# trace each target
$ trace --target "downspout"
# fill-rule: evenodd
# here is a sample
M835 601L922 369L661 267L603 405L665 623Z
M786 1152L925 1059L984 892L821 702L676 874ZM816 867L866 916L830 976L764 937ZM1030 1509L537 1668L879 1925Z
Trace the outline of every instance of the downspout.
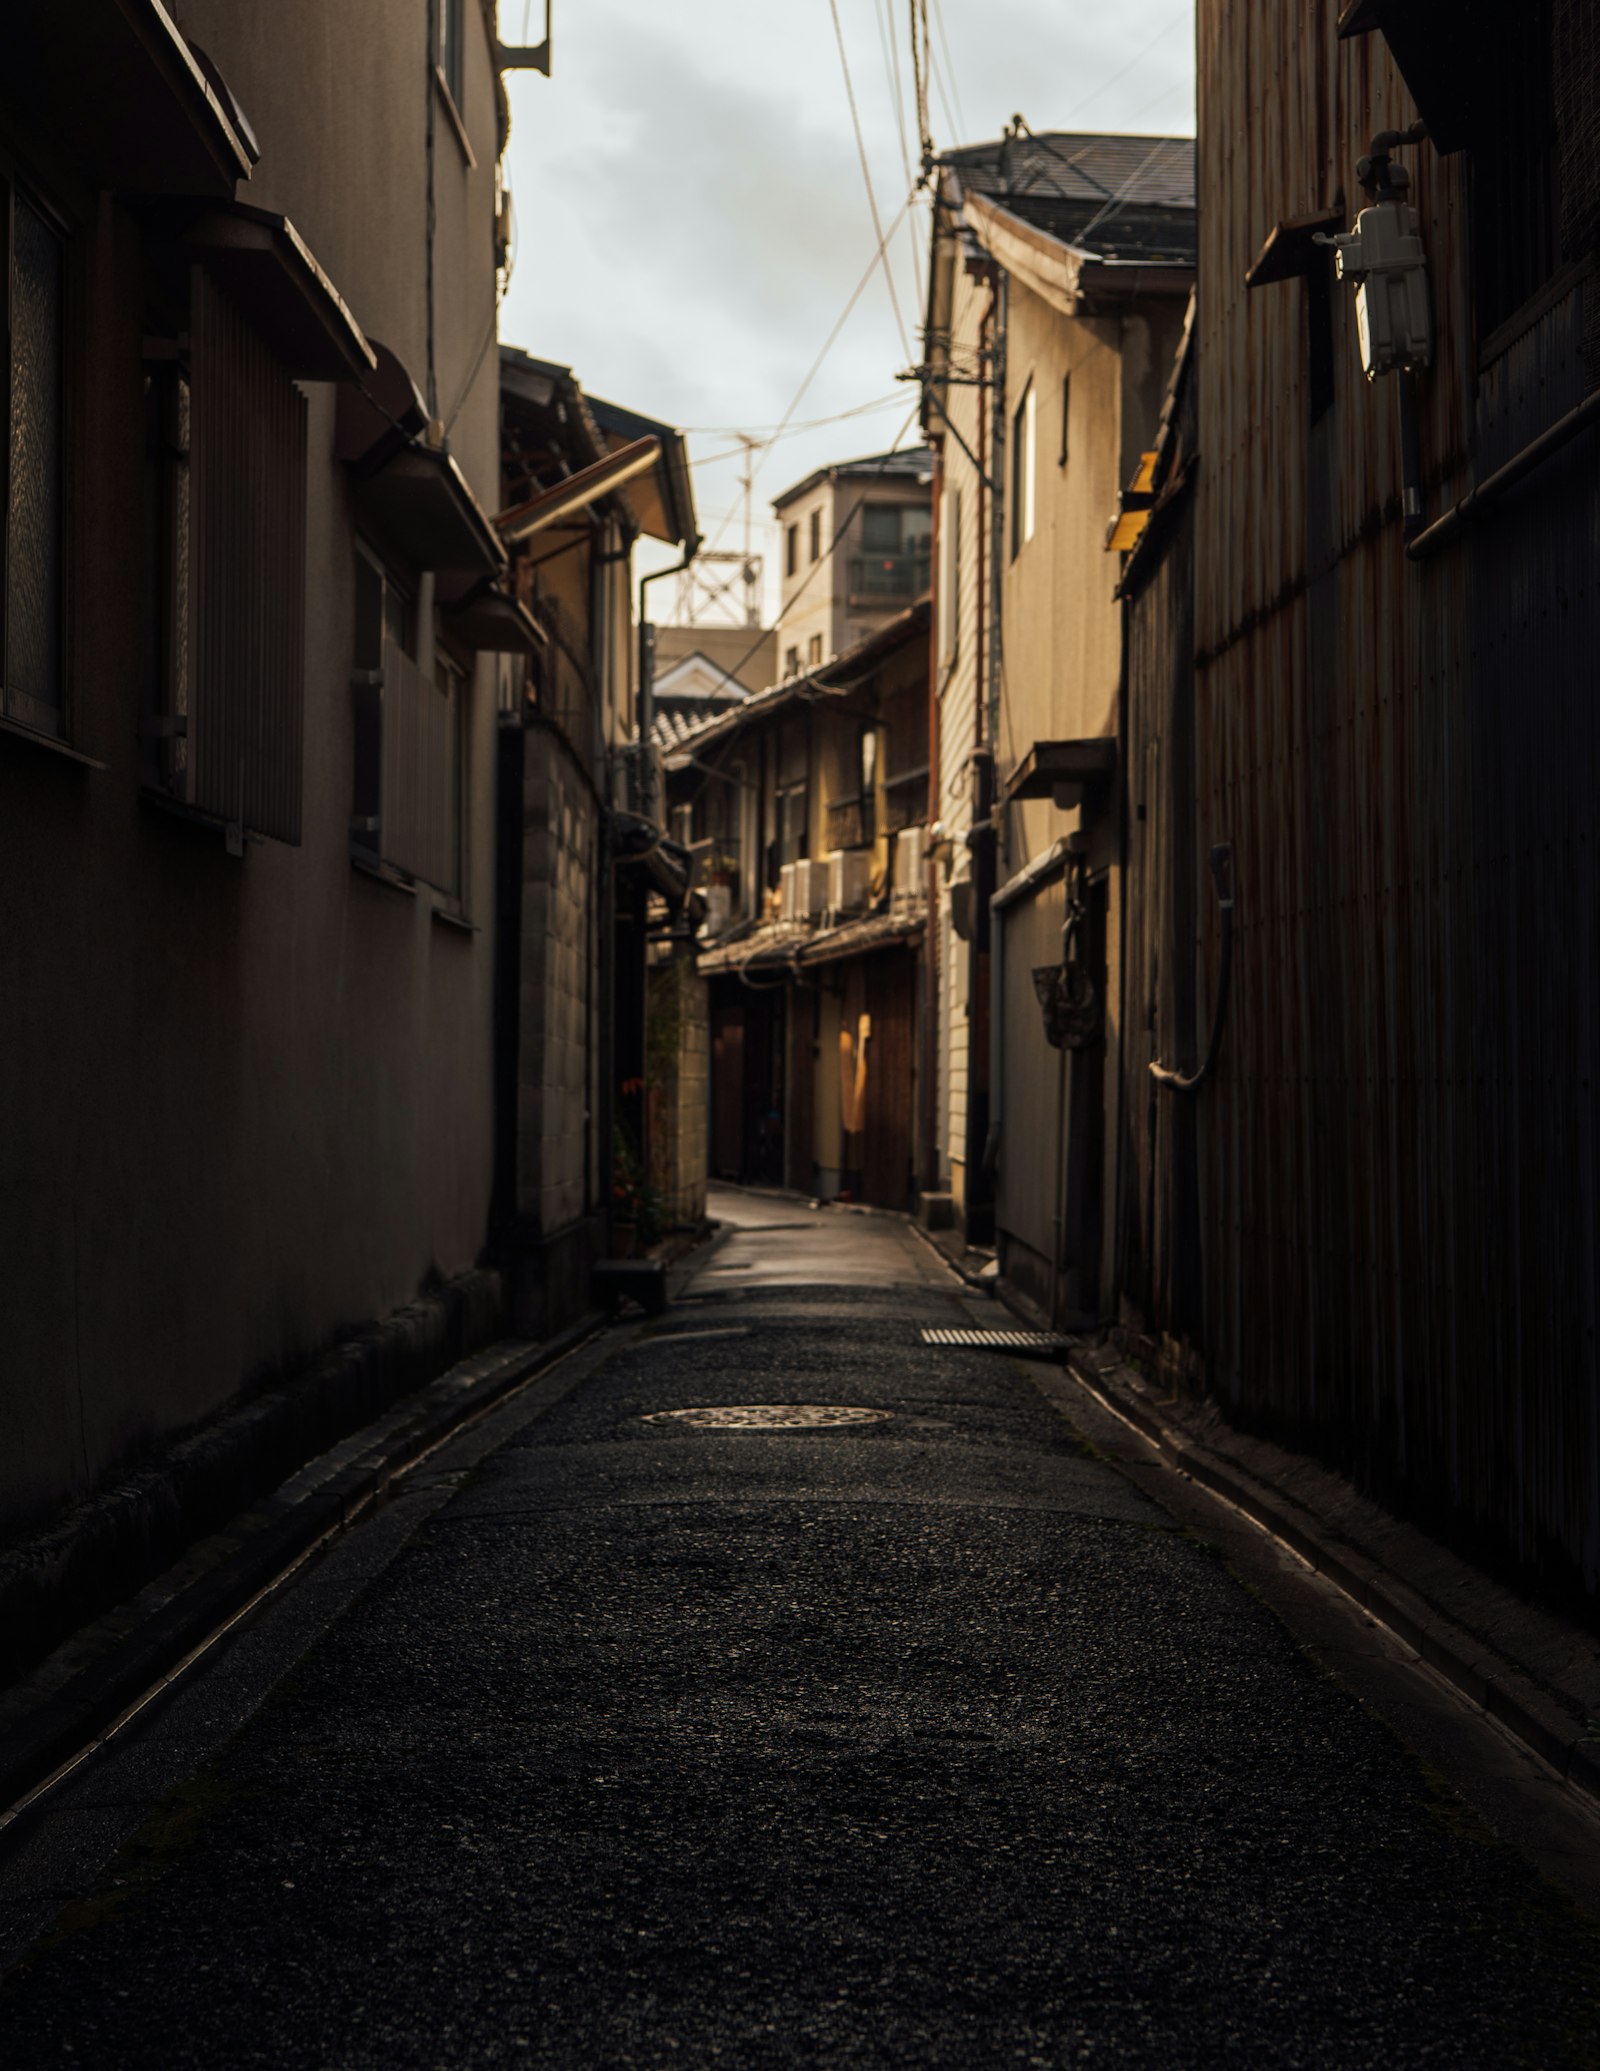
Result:
M1234 929L1233 851L1231 845L1223 842L1211 848L1209 862L1217 894L1221 918L1221 938L1217 987L1211 1034L1205 1058L1197 1071L1186 1076L1153 1061L1148 1068L1155 1083L1181 1094L1196 1094L1213 1071L1220 1051L1229 997Z
M937 1089L939 975L938 868L930 853L924 856L926 926L924 936L922 1003L923 1022L921 1124L923 1137L921 1167L923 1192L937 1191L939 1182L937 1151L938 1120ZM934 443L934 470L932 493L931 565L934 579L929 648L928 712L928 782L925 819L930 830L939 819L939 685L943 626L949 607L945 594L943 540L944 444L942 438Z
M638 611L639 671L637 710L641 770L643 774L641 794L646 818L654 817L654 769L649 753L654 717L654 629L647 619L647 587L651 583L686 571L693 561L700 544L699 536L690 538L681 560L640 578L638 588Z
M600 796L597 833L599 902L599 1078L596 1102L604 1255L611 1254L613 1235L613 1168L615 1041L616 888L610 814L611 787L605 733L605 716L608 690L611 522L607 519L600 529L600 550L590 563L590 608L594 698L595 775Z
M985 1239L993 1234L994 1174L999 1151L996 1098L1003 1070L1000 1060L1003 1012L994 987L997 930L991 912L997 874L998 829L996 825L995 773L1001 699L1001 617L1004 571L1005 456L1007 276L997 265L990 274L991 299L985 327L990 344L981 364L988 376L987 399L987 583L979 582L987 611L982 652L984 675L974 717L978 739L974 757L975 817L969 840L972 849L975 917L972 942L973 984L969 992L983 1018L981 1051L977 1044L969 1073L968 1201ZM990 982L986 992L981 980L987 959Z

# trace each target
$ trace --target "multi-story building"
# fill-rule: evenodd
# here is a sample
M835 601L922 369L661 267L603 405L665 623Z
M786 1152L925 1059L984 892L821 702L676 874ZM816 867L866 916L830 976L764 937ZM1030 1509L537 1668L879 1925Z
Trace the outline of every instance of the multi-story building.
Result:
M998 143L952 151L942 159L930 272L924 425L937 453L935 691L938 1010L927 1071L936 1088L933 1188L948 1191L969 1238L996 1239L1008 1282L1054 1318L1100 1312L1119 1091L1114 1032L1125 1010L1118 978L1122 628L1107 537L1140 456L1153 445L1195 267L1194 148L1191 140L1058 133L1034 136L1018 128Z
M554 536L560 511L495 513L530 492L504 442L496 319L508 224L499 164L509 120L490 8L287 0L268 11L186 0L180 29L156 0L95 0L74 11L26 0L9 10L0 103L0 231L7 285L0 759L0 1530L14 1540L82 1502L66 1614L84 1618L164 1564L191 1533L506 1325L505 1262L521 1315L545 1315L530 1282L609 1195L610 1148L584 1119L590 999L641 1042L644 896L633 882L656 848L615 775L636 722L628 545L643 528L693 546L682 442L601 404L580 546L604 571L573 605L582 627L574 688L552 574L511 594L506 543ZM9 1666L48 1642L40 1561L13 1548L0 1565ZM629 904L635 955L594 915L594 882ZM583 1237L556 1267L584 1297Z
M856 646L926 593L930 579L932 457L926 448L878 455L819 468L775 499L772 507L780 528L781 605L777 631L780 681L819 667Z
M928 979L921 952L926 914L925 830L928 789L928 605L923 600L828 665L764 691L685 734L666 755L673 822L690 845L708 910L697 966L708 989L711 1077L709 1160L714 1175L905 1209L914 1202L926 1137L920 1058Z
M1600 161L1593 114L1600 70L1592 10L1538 4L1503 24L1484 8L1395 0L1300 10L1202 0L1198 10L1199 284L1192 352L1142 494L1153 510L1130 571L1127 831L1144 914L1128 946L1118 1316L1173 1373L1202 1379L1229 1413L1327 1460L1478 1557L1593 1607L1600 1588L1600 1366L1592 1206L1600 1190L1600 969L1600 844L1596 424L1600 419Z

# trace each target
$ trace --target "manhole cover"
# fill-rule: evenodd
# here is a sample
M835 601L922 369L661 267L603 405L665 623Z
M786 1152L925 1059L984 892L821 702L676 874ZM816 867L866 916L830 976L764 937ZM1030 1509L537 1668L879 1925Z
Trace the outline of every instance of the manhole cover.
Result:
M722 1406L706 1406L650 1413L646 1421L674 1421L700 1428L743 1430L770 1430L838 1427L864 1424L889 1418L893 1413L865 1407L807 1404L743 1404Z

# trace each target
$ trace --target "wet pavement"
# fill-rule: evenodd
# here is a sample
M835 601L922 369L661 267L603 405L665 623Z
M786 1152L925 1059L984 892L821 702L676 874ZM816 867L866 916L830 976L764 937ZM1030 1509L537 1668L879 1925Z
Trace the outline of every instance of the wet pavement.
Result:
M920 1345L919 1327L1006 1323L893 1220L727 1196L733 1230L700 1260L665 1319L613 1333L574 1364L558 1401L517 1405L454 1445L118 1751L92 1765L0 1864L0 1929L29 1954L0 1997L0 2063L114 2066L1346 2066L1580 2064L1600 2062L1600 1956L1593 1930L1318 1665L1210 1548L1099 1456L1016 1359ZM663 1413L759 1407L748 1427ZM796 1427L769 1411L801 1405L828 1413Z

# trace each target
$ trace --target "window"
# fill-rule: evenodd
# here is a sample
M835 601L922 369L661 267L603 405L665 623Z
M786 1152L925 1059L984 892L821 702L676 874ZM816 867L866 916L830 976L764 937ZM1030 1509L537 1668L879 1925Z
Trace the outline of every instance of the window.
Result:
M465 893L464 791L467 761L469 690L466 673L439 648L430 662L420 659L415 605L403 581L370 548L357 544L352 686L354 739L351 839L356 860L429 885L458 905Z
M948 663L959 653L962 516L962 491L945 491L941 540L940 611L943 634L943 657Z
M786 679L796 676L800 669L800 651L798 647L793 645L785 649L783 674Z
M896 505L865 504L862 515L862 546L867 553L899 554L902 543L902 509Z
M810 512L809 531L809 561L814 564L820 559L822 550L822 512L820 506Z
M785 577L792 577L796 575L798 568L798 524L790 524L785 531Z
M820 666L824 658L823 651L823 634L817 633L810 636L807 655L808 667L813 668Z
M1498 117L1469 154L1475 316L1480 350L1491 334L1544 286L1560 265L1559 151L1553 92L1551 0L1530 0L1495 59Z
M64 249L62 238L38 207L0 175L0 248L4 254L9 313L9 420L4 452L4 583L1 591L0 709L7 720L59 737L64 731L63 660L63 439Z
M1035 520L1035 472L1036 422L1035 393L1031 379L1013 416L1011 447L1011 553L1013 558L1033 536Z
M245 830L295 844L300 840L305 626L306 399L283 366L201 265L190 270L188 338L152 339L146 366L147 651L146 779L155 794L227 829L229 847L241 854Z
M439 69L458 111L464 109L463 51L463 19L466 0L439 0Z
M1058 466L1065 468L1069 455L1070 403L1070 372L1062 377L1061 402L1060 440L1058 459Z

